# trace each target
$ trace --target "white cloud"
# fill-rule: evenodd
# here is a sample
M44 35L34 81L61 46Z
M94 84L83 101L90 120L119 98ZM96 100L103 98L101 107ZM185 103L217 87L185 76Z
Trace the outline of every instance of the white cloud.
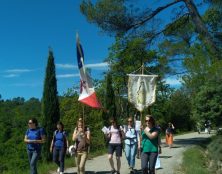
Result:
M70 64L56 64L57 69L58 68L65 69L73 69L77 68L77 66Z
M85 65L85 67L90 68L94 68L95 69L100 68L98 69L104 68L108 68L108 63L106 62L102 63L90 64Z
M7 75L3 75L4 78L12 78L20 76L17 74L9 74Z
M79 74L60 74L62 75L57 75L57 78L68 78L79 77Z
M107 69L108 67L108 63L104 62L105 63L101 63L89 64L85 64L86 69L87 68L98 69ZM56 64L56 67L62 69L74 69L79 68L75 65L71 64Z
M6 70L5 73L22 73L31 72L35 70L27 69L8 69L10 70Z

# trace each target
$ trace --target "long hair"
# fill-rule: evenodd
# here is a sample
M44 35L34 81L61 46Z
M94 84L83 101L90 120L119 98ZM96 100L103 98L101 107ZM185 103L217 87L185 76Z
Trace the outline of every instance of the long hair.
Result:
M156 125L154 117L151 115L146 115L145 118L148 117L146 118L150 118L149 119L152 124L152 126L155 126Z

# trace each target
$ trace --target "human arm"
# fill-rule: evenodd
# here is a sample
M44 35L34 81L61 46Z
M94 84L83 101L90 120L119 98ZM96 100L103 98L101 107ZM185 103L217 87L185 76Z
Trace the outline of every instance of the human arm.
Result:
M85 135L85 139L87 144L90 144L91 136L91 135L90 131L86 131Z
M45 138L43 135L42 139L38 140L31 140L26 137L28 136L25 136L24 142L27 143L31 144L29 143L37 144L41 144L45 143Z
M150 132L150 128L148 127L147 126L144 130L144 132L147 136L149 139L155 139L158 135L159 134L158 131L156 131Z
M32 144L40 144L45 143L45 135L41 135L41 139L35 140L28 139L28 137L29 136L25 135L24 142L28 144L34 143Z
M162 152L161 147L161 138L159 134L158 138L158 142L159 154L163 153Z
M141 137L139 132L137 132L137 137L138 149L140 149L141 145Z
M50 152L54 151L53 150L54 144L54 135L53 138L51 142L50 148Z
M66 140L66 144L68 150L69 147L69 142L67 137L65 138Z
M79 133L78 132L76 128L75 129L73 133L72 140L75 141L76 141L77 138Z
M123 127L121 125L119 129L121 130L119 130L123 141L125 138L126 138Z

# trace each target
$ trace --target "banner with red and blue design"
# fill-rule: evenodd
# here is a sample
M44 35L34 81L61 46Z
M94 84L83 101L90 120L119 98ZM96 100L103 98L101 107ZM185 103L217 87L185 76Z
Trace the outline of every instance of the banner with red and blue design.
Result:
M84 55L82 47L80 43L79 37L77 33L76 37L77 49L77 58L78 66L80 73L80 93L78 101L79 101L85 104L94 108L101 108L101 105L97 98L96 93L95 91L90 77L86 71L85 67L84 66Z

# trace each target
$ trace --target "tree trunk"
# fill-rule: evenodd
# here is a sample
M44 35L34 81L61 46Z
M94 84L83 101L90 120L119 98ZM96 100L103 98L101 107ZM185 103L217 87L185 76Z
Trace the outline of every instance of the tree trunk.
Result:
M195 3L194 5L193 0L183 0L183 1L188 9L191 16L191 18L195 26L197 32L204 37L205 44L210 46L212 53L215 54L215 55L217 59L221 59L221 57L219 55L219 50L213 40L213 39L204 23L203 22L199 13L197 9Z

